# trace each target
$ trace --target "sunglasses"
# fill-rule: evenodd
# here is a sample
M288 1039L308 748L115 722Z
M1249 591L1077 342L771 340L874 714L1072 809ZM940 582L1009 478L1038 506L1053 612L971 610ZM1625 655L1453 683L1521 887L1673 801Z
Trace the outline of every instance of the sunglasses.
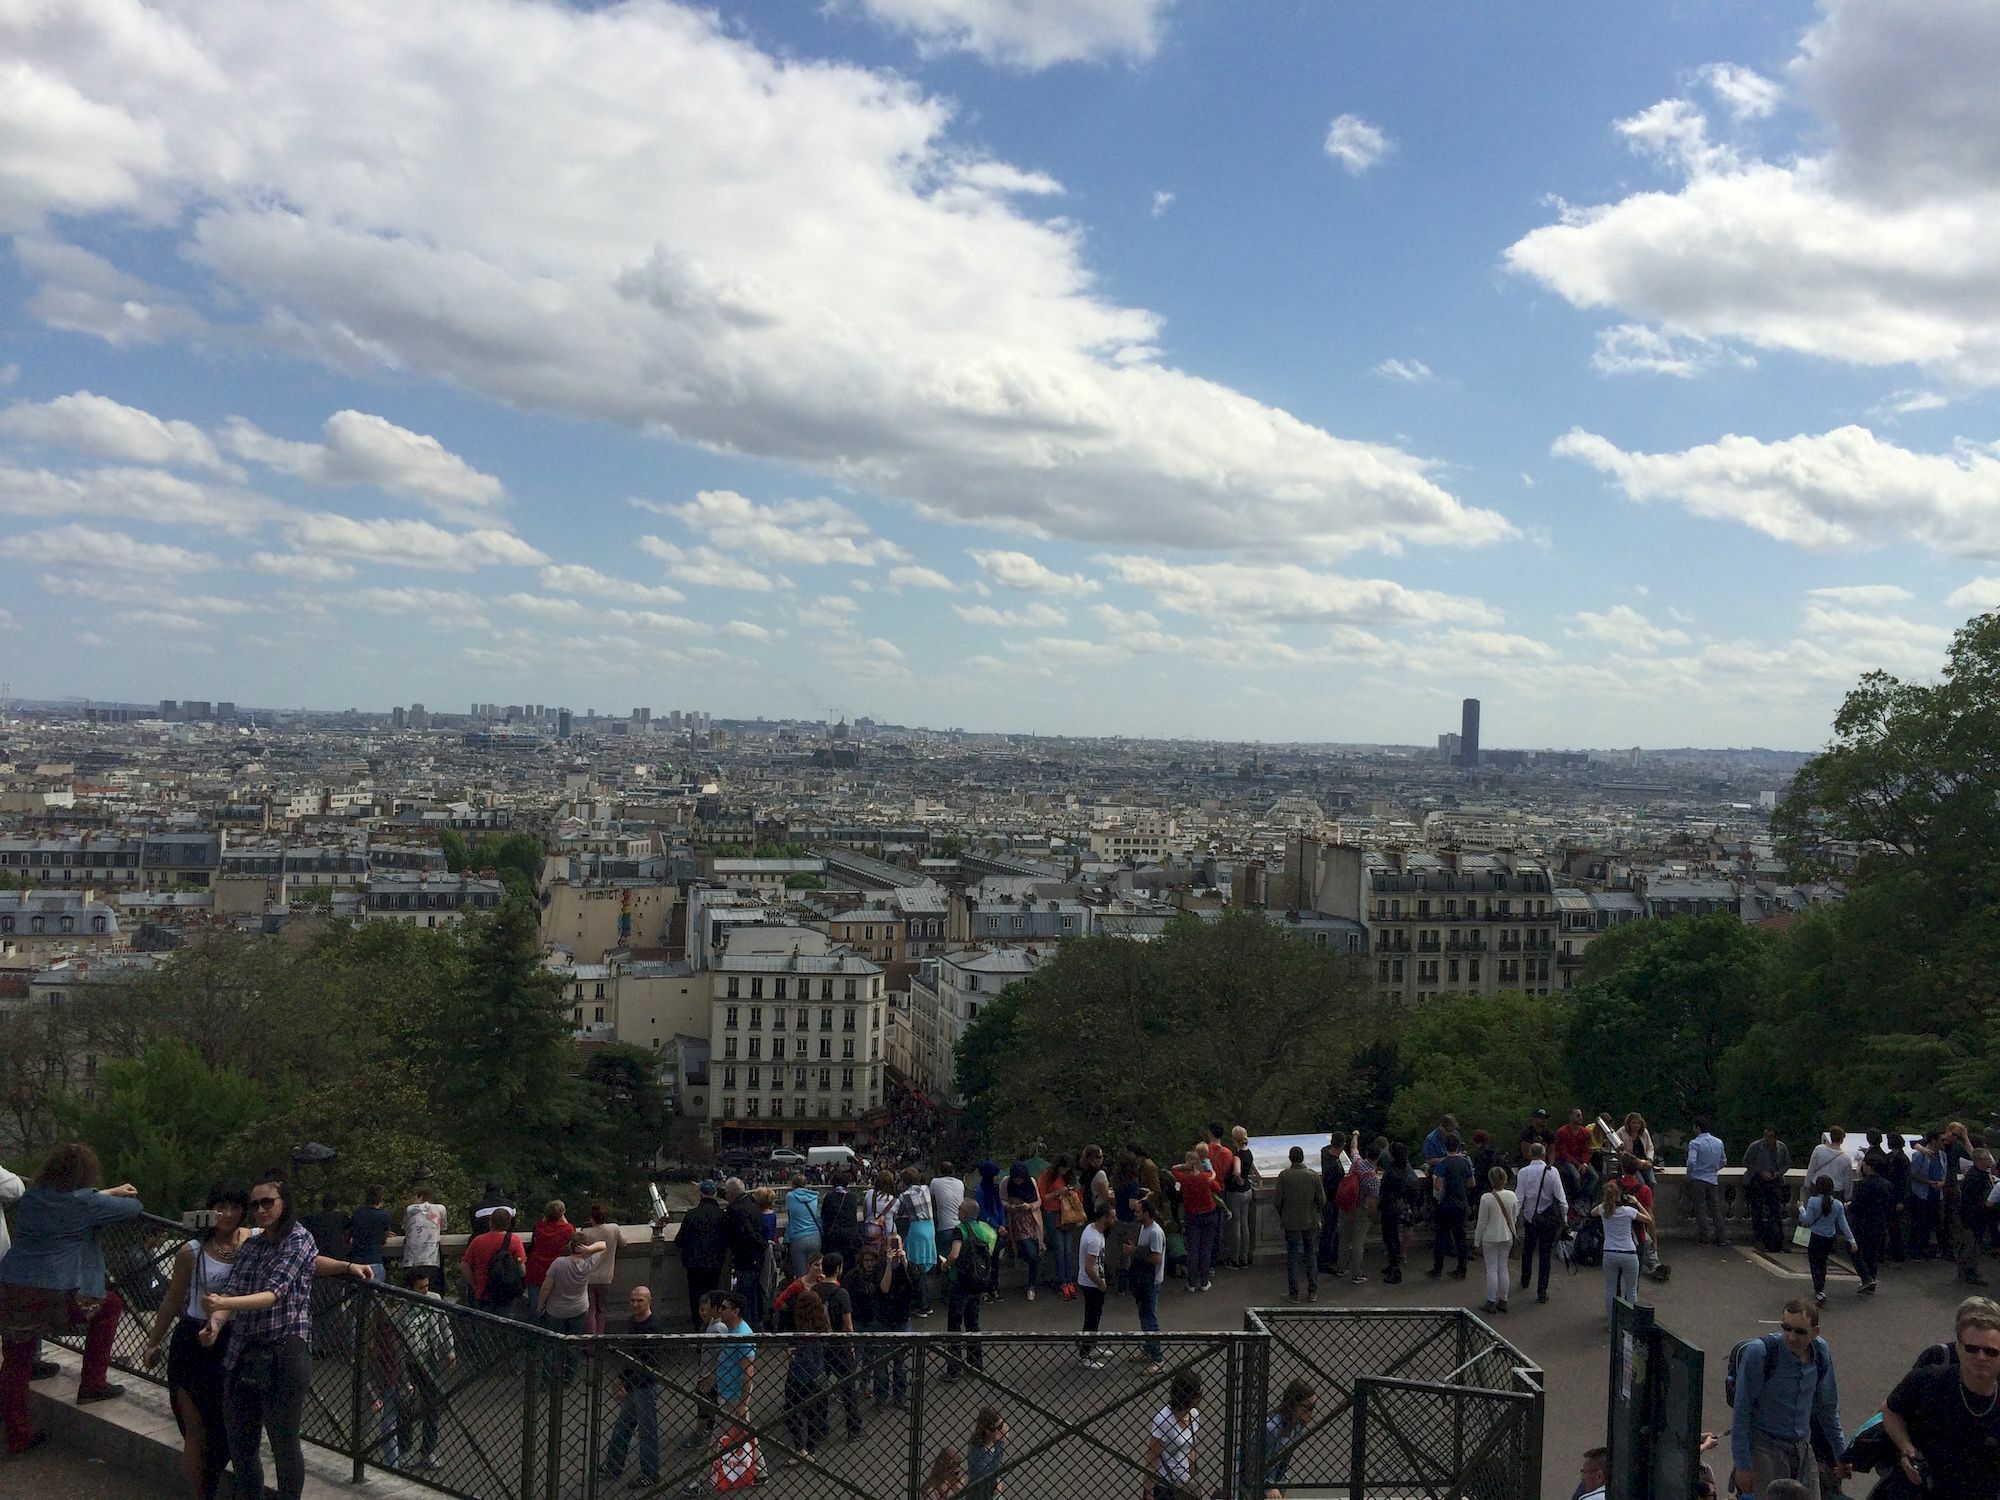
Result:
M1784 1334L1791 1336L1808 1337L1812 1335L1813 1331L1812 1327L1785 1324L1781 1324L1781 1328Z
M1965 1356L1977 1356L1990 1359L2000 1359L2000 1346L1968 1343L1961 1339L1959 1343L1959 1349Z
M255 1209L271 1208L276 1206L281 1200L275 1196L260 1196L249 1199L250 1206Z

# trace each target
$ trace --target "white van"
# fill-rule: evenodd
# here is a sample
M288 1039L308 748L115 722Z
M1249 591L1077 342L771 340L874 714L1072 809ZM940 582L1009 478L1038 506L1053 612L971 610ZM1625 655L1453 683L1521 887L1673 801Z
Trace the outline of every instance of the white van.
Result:
M838 1168L855 1166L857 1162L856 1151L849 1145L814 1145L807 1148L806 1163L807 1167L818 1168L830 1172Z

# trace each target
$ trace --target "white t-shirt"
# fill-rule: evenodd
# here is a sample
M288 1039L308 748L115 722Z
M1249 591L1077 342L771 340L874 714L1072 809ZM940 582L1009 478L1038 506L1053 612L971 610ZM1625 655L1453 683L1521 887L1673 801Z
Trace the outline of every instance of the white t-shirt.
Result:
M1608 1213L1600 1207L1598 1211L1604 1222L1604 1249L1606 1253L1636 1253L1637 1247L1635 1236L1639 1211L1631 1207L1622 1205Z
M1092 1269L1098 1257L1102 1257L1106 1251L1106 1237L1094 1222L1084 1228L1081 1239L1079 1277L1083 1283L1096 1290L1105 1291L1104 1284L1092 1275Z
M953 1177L940 1176L932 1179L928 1185L933 1207L933 1217L936 1223L947 1230L955 1228L958 1222L958 1208L965 1195L965 1186L963 1180Z
M1188 1485L1192 1478L1192 1459L1198 1431L1199 1411L1190 1411L1184 1427L1170 1407L1163 1407L1154 1417L1149 1430L1149 1437L1160 1442L1161 1451L1156 1472L1157 1477L1170 1484Z
M1163 1283L1166 1269L1165 1240L1164 1229L1156 1222L1149 1225L1142 1225L1138 1232L1137 1249L1142 1253L1152 1253L1158 1257L1152 1264L1153 1276L1156 1285Z
M442 1205L421 1200L406 1206L403 1225L403 1244L400 1261L401 1266L440 1266L440 1236L447 1222L447 1211Z
M615 1280L617 1254L622 1245L622 1233L616 1224L608 1223L601 1225L585 1225L582 1231L585 1235L602 1236L603 1251L596 1268L590 1276L590 1284L594 1286L610 1286Z

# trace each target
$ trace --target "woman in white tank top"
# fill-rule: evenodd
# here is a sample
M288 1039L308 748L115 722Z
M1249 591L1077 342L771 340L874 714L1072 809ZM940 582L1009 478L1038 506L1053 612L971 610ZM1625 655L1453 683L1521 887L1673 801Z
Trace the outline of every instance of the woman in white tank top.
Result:
M248 1195L239 1188L218 1187L210 1191L206 1205L214 1219L206 1236L188 1240L175 1255L169 1287L155 1316L144 1353L149 1365L166 1356L168 1389L176 1421L184 1440L183 1471L193 1500L213 1500L229 1458L222 1403L223 1357L227 1343L227 1328L211 1347L203 1347L197 1338L208 1318L201 1305L205 1294L220 1291L232 1271L238 1250L250 1234L244 1227Z

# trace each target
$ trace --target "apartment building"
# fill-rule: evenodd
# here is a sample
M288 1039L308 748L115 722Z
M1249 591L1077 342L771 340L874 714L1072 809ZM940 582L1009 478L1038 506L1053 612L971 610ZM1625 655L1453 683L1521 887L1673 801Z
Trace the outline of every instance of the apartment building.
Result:
M120 922L113 906L90 891L37 889L0 891L0 948L29 954L65 950L111 948L121 944Z
M886 995L881 966L809 928L756 927L731 932L727 947L712 959L710 1010L709 1125L715 1144L759 1146L855 1140L872 1125L883 1104Z
M461 875L433 878L425 873L390 872L371 878L367 889L364 921L395 920L432 928L456 926L469 914L497 909L506 894L502 881Z
M1010 985L1032 973L1053 952L1049 947L979 945L953 948L922 962L911 981L907 1020L899 1015L898 1049L910 1083L931 1097L963 1104L955 1082L955 1048L982 1009Z

